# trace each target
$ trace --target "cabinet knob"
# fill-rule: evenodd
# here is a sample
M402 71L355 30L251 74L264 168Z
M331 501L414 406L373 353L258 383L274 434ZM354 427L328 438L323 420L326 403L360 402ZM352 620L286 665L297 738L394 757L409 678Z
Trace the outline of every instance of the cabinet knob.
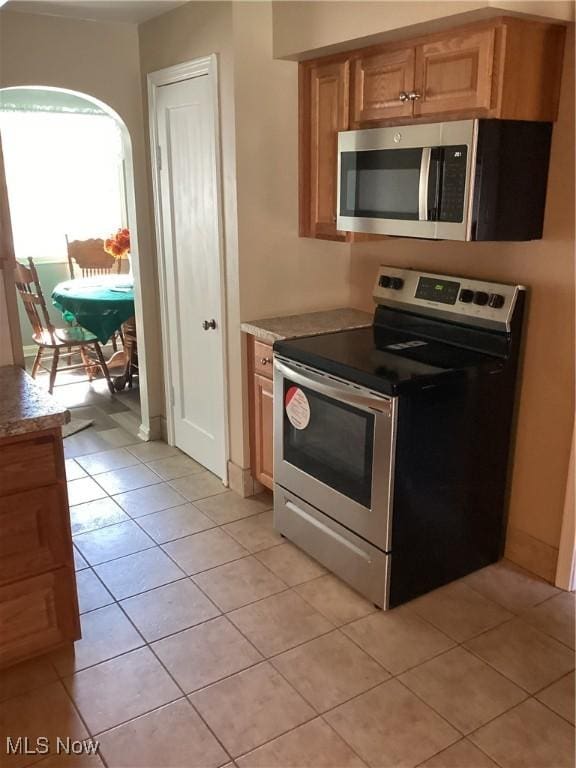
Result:
M405 92L407 91L401 91L399 95L399 100L402 102L419 100L421 98L421 94L415 91Z
M272 363L272 358L268 357L262 357L260 361L261 365L264 366Z
M215 329L216 327L216 321L213 319L209 320L211 321L205 320L202 322L202 326L204 330Z

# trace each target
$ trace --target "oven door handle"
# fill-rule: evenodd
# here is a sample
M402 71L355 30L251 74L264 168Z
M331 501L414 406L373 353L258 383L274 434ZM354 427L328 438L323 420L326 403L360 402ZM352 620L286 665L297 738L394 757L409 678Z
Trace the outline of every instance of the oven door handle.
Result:
M424 221L428 221L428 194L430 171L431 159L432 151L431 147L423 147L422 152L419 181L419 220Z
M392 405L391 400L372 395L357 394L344 385L339 385L335 383L327 384L310 374L304 374L297 370L274 358L274 369L292 381L309 389L347 404L373 410L388 416L392 415Z

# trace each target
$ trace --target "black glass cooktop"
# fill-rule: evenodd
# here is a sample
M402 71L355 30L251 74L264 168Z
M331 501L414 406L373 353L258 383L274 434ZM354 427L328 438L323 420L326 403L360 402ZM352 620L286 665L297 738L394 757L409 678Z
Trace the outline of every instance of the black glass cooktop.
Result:
M394 329L374 326L367 328L275 342L274 351L281 355L319 370L368 387L385 394L398 394L404 387L425 385L433 379L464 374L474 368L487 367L498 370L503 362L497 357L455 345Z

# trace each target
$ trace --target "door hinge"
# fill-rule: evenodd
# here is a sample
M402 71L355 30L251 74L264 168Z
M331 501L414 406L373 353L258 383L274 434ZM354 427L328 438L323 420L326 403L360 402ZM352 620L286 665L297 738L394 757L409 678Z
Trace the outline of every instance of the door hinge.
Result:
M175 395L174 388L172 385L170 388L170 406L173 407L174 407L175 403Z
M158 171L162 171L162 157L161 146L157 144L157 165Z

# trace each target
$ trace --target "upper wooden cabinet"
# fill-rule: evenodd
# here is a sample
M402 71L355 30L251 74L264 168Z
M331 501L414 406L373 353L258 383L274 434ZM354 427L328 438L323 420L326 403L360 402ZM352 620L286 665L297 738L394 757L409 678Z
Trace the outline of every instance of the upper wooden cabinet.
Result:
M351 101L353 105L351 128L411 121L430 121L479 117L525 120L555 121L557 114L565 28L559 25L508 18L471 25L407 42L367 49L348 54L352 62L354 90Z
M415 47L416 66L414 96L414 116L444 114L472 110L489 110L491 106L492 92L492 80L496 32L495 28L448 37Z
M417 122L434 122L454 119L487 118L522 120L555 121L557 116L565 32L563 25L514 18L498 18L415 39L372 47L300 63L300 235L335 240L366 239L336 230L337 192L337 133L342 130Z
M415 48L404 48L389 52L379 53L363 56L354 61L353 122L357 124L403 117L410 118L412 114L412 102L407 98L400 100L400 94L408 94L414 90L415 61Z
M307 181L300 200L301 234L336 240L345 240L347 235L336 230L337 159L337 131L347 130L349 126L349 64L347 60L329 61L300 67L300 158L301 178L305 176Z

